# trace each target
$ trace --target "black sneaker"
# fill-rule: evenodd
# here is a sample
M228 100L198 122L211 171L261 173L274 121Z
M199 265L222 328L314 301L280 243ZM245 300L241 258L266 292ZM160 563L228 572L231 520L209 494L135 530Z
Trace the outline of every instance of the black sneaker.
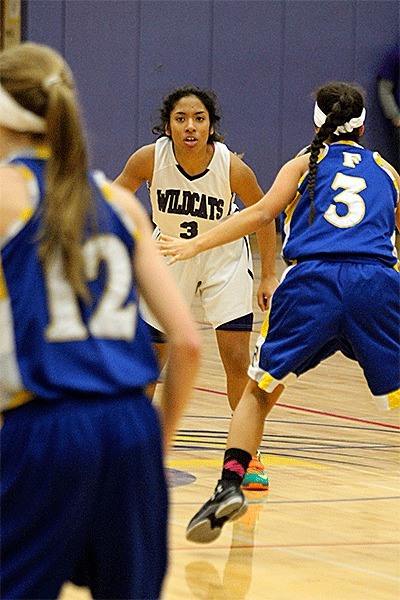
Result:
M202 507L191 520L188 525L186 531L186 539L193 542L200 543L209 543L219 537L223 526L226 522L236 520L247 511L248 505L244 495L239 486L229 481L223 481L219 480L213 495Z

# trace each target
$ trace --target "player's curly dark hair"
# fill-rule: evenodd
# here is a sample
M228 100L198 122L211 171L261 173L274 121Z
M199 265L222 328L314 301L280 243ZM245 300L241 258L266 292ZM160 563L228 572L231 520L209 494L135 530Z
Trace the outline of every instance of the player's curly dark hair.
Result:
M356 128L352 132L340 133L334 133L337 127L351 120L352 118L359 117L364 107L364 91L359 85L333 81L322 86L316 90L315 95L318 106L326 116L326 120L314 137L310 147L309 169L308 182L308 192L310 199L310 211L309 220L310 224L313 222L315 210L314 201L314 194L319 153L325 141L351 140L357 142L360 136L360 128Z
M208 144L216 141L223 142L223 138L221 134L218 130L218 126L221 116L216 95L212 90L204 89L191 85L181 87L176 88L169 93L164 97L162 106L159 110L159 122L152 128L152 133L160 136L166 136L165 129L170 123L170 116L172 111L179 100L188 96L196 96L204 105L208 113L210 121L210 126L213 130L208 139Z

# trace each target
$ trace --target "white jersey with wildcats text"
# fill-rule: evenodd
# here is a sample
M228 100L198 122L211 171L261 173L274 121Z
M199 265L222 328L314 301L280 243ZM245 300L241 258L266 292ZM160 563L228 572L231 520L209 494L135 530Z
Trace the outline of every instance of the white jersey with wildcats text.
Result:
M230 187L230 151L224 143L214 142L214 154L207 168L203 173L193 176L187 174L177 162L174 153L172 140L168 137L162 137L156 141L153 177L149 189L152 206L152 219L162 232L171 236L189 239L209 230L234 211L236 206L232 206L234 195Z

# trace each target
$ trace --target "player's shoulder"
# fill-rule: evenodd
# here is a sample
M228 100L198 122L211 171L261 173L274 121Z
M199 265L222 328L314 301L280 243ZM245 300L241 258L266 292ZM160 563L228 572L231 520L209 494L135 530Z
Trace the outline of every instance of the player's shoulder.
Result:
M310 153L311 149L311 146L309 145L300 150L295 156L296 157L303 156Z
M136 230L147 216L137 197L116 181L112 182L102 172L98 171L93 174L96 182L106 201L112 205L130 231Z
M152 143L150 144L144 145L140 147L132 154L131 158L133 159L136 157L140 157L142 160L148 158L154 158L155 149L156 147L156 143Z
M22 169L20 165L12 164L4 164L0 164L0 188L2 192L0 195L0 201L8 202L9 199L20 193L25 189L27 177L24 174L24 169Z
M246 162L243 158L244 153L237 154L239 153L234 152L227 148L230 157L231 171L233 170L239 172L252 172L251 168Z
M7 165L5 164L0 166L0 210L2 217L0 220L0 237L4 234L16 219L18 219L25 209L31 209L37 200L36 194L32 193L27 180L23 175L21 169L14 165ZM35 195L35 201L32 200L33 195ZM35 190L39 189L35 186Z
M102 193L105 199L112 204L116 203L117 205L119 202L124 203L129 202L133 196L132 192L127 189L121 185L118 181L112 181L105 175L103 171L99 170L95 170L91 172L94 181Z
M144 180L150 180L153 171L155 156L155 143L142 146L133 153L128 160L125 169L125 171L129 177L131 176L135 178L139 177Z
M396 189L400 190L400 175L393 165L386 160L381 156L379 152L372 152L373 156L374 162L386 172L395 183Z

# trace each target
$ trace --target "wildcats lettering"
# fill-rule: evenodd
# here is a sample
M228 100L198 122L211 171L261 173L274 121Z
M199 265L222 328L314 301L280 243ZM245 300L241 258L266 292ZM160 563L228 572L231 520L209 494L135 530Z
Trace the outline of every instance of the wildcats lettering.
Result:
M201 195L196 192L184 191L177 189L168 189L164 192L157 188L157 197L158 207L161 212L171 214L190 215L198 218L212 220L217 220L221 219L223 212L224 200L202 194Z

